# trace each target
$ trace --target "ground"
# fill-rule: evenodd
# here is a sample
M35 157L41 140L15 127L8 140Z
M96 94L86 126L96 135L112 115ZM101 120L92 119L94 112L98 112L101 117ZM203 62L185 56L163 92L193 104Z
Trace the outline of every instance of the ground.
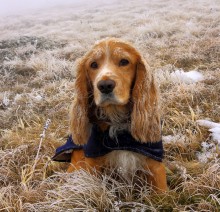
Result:
M220 141L209 132L198 120L204 119L219 123L220 116L220 5L217 0L204 1L204 0L184 1L178 0L114 1L107 4L100 1L95 4L80 5L80 4L38 11L31 14L5 17L0 18L0 89L0 193L0 211L83 211L133 211L220 211L220 166L219 151ZM118 37L132 42L143 54L148 61L159 83L161 94L161 108L162 112L166 170L168 178L169 191L163 195L157 195L136 175L132 181L126 181L119 174L116 178L108 173L102 175L92 176L83 171L72 174L65 174L67 164L62 164L51 161L51 157L58 146L64 143L68 132L68 111L74 95L74 61L85 53L93 43L105 37ZM196 71L202 75L202 80L185 80L181 77L177 79L173 76L181 72ZM47 119L51 120L49 126L44 129Z

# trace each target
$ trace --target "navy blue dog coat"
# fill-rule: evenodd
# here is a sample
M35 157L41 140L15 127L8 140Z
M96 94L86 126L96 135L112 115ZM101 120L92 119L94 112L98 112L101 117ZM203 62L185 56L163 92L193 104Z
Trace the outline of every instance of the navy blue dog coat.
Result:
M155 142L149 142L141 143L135 140L128 131L123 131L118 134L116 139L109 136L109 129L103 132L99 129L97 125L93 125L91 135L89 139L87 144L83 145L76 145L72 139L72 136L69 136L66 143L56 149L56 152L52 159L52 160L62 162L71 162L71 154L73 150L83 149L86 157L93 158L107 154L114 150L126 150L135 152L146 156L160 162L162 161L164 152L163 149L162 140Z

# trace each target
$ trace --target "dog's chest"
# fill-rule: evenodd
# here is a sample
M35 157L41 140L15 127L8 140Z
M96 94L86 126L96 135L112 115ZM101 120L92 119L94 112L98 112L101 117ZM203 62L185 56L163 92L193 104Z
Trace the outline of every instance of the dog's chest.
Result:
M131 174L135 172L135 171L143 168L144 162L146 159L146 157L140 154L133 152L125 150L116 150L111 152L106 155L105 165L110 167L111 169L115 169L121 171L125 174Z

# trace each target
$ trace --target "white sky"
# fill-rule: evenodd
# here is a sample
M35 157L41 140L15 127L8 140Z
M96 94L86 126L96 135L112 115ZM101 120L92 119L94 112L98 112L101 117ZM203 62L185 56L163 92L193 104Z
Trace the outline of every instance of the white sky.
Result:
M62 5L62 6L70 4L80 4L92 2L93 1L77 0L0 0L0 16L11 15L16 15L28 12L29 13L36 10L48 8Z

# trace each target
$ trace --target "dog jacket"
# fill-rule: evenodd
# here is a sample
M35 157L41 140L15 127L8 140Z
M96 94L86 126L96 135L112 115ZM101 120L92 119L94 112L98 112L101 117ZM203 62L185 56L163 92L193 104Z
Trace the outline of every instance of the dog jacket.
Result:
M142 143L134 139L131 134L127 131L122 131L117 134L117 138L111 138L109 135L109 129L103 132L99 129L97 125L93 125L91 135L86 145L76 145L73 140L71 135L68 137L67 142L63 145L57 148L55 154L52 158L52 160L62 162L71 162L71 157L72 151L75 150L83 149L85 156L91 158L102 156L114 150L126 150L135 152L146 156L160 162L162 161L164 152L163 147L162 140L155 142L146 142Z

